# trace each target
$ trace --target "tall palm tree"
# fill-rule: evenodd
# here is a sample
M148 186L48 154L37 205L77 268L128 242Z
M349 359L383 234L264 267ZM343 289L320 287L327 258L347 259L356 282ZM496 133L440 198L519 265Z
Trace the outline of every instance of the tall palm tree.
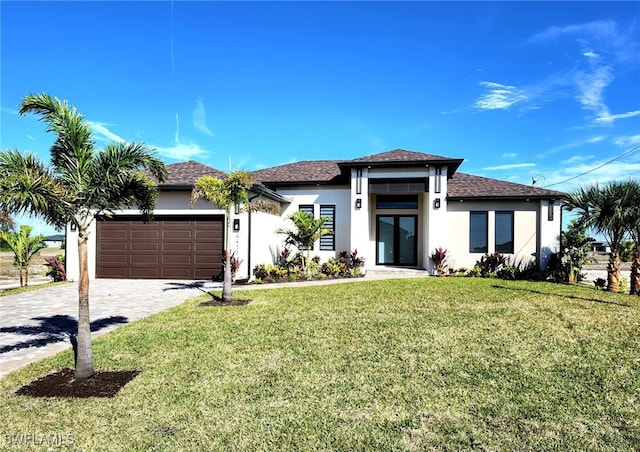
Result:
M190 200L190 207L194 206L198 199L202 198L214 204L219 208L225 210L226 227L224 256L225 260L222 297L222 302L232 302L232 290L231 241L232 221L231 214L232 208L237 206L239 210L250 211L261 211L275 213L279 213L279 207L266 201L257 200L249 203L247 191L252 187L252 178L251 174L243 170L230 171L224 179L219 179L209 175L202 176L195 181Z
M303 261L303 266L308 274L308 263L310 259L310 251L313 247L314 243L323 236L333 232L329 229L324 227L325 223L330 220L327 216L316 219L312 213L303 210L299 210L289 215L288 219L292 221L295 229L278 229L278 233L287 235L285 243L296 246L300 250L306 250L306 257Z
M50 167L32 154L23 154L15 150L0 152L0 211L20 213L26 212L41 217L53 226L62 228L68 224L74 225L78 232L79 278L78 284L79 302L75 379L89 378L94 372L90 330L87 244L91 225L98 215L108 215L117 210L138 206L145 220L150 219L157 199L157 186L142 171L147 170L160 182L165 181L167 174L165 166L144 143L124 143L110 144L104 149L95 149L90 129L83 116L66 102L45 93L28 95L23 99L19 114L34 113L47 126L46 130L56 134L56 139L50 150Z
M45 248L45 235L30 236L33 228L23 224L18 232L0 231L0 237L8 246L14 254L14 265L18 268L19 272L20 286L28 286L29 276L29 266L32 260L41 249Z
M640 181L628 180L625 184L630 193L629 196L633 201L631 206L627 209L625 213L627 228L635 247L634 258L631 267L630 295L640 295Z
M625 213L634 203L631 190L624 183L612 182L602 187L597 184L585 188L581 188L574 192L566 195L564 201L569 210L577 209L580 221L586 226L604 235L611 249L607 269L607 290L614 292L619 291L620 277L620 259L619 250L621 243L624 239L627 231Z

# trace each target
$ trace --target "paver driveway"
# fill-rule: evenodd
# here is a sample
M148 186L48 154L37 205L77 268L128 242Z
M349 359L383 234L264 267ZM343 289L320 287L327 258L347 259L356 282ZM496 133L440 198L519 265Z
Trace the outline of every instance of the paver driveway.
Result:
M77 282L17 294L0 297L0 377L32 362L66 349L70 349L69 333L77 331L77 319L78 301ZM195 281L98 279L90 281L90 312L93 338L112 330L117 327L179 304L187 299L213 289L220 287L220 283Z

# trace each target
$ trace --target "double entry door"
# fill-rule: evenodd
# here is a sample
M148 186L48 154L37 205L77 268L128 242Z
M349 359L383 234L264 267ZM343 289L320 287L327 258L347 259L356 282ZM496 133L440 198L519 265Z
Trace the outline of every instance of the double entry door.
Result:
M376 264L381 265L400 265L413 266L417 265L417 215L378 215L376 222Z

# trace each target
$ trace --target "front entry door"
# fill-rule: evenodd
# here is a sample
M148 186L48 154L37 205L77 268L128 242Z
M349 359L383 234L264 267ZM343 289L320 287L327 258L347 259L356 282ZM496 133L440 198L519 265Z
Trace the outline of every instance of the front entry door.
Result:
M412 266L417 265L417 216L413 215L379 215L377 218L377 233L376 264L381 265L401 265Z

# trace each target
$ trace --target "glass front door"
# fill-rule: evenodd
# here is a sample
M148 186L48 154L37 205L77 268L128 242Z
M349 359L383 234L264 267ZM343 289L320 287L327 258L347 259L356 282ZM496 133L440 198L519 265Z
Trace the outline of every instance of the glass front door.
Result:
M411 266L417 264L417 216L413 215L381 215L377 217L377 241L376 264L383 265L404 265Z

